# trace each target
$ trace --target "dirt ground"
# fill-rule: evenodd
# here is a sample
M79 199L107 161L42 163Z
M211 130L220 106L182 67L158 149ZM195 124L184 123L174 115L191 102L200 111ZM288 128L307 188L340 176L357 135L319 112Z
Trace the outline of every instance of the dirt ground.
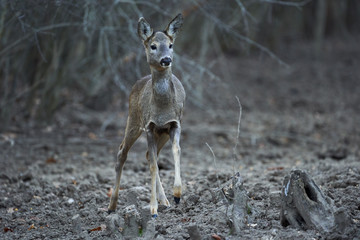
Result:
M357 44L350 45L339 40L332 40L325 45L324 61L314 61L311 57L311 49L306 43L290 48L284 58L291 67L280 66L275 61L251 56L240 59L230 56L218 61L226 61L228 75L232 79L225 82L212 81L207 85L209 93L198 108L188 104L182 124L182 164L183 197L179 206L174 203L171 193L174 175L172 155L168 143L160 154L159 165L162 182L172 206L168 208L160 206L158 219L152 220L149 213L150 185L149 168L145 158L146 140L144 136L140 137L130 152L123 172L120 195L116 212L109 215L106 211L109 200L108 192L115 180L114 164L118 146L121 142L128 112L115 109L103 112L93 112L78 104L68 105L57 114L54 121L40 128L30 123L15 123L5 132L1 133L0 144L0 239L191 239L288 239L360 239L360 88L359 79L360 50ZM284 177L293 169L306 170L327 197L333 199L337 208L342 208L350 218L350 225L346 231L324 233L313 229L302 230L280 225L281 191ZM232 231L226 214L227 205L218 198L220 186L229 180L236 172L240 172L249 197L249 220L239 236ZM241 128L238 133L239 107L235 96L239 96L242 106Z

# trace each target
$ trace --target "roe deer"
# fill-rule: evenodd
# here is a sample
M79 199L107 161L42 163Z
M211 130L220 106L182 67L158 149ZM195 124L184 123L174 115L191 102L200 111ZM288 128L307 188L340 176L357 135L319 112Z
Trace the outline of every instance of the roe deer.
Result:
M172 74L171 66L173 59L173 44L176 37L181 28L183 21L182 15L178 14L168 25L164 31L154 32L147 21L143 18L139 19L137 32L144 44L147 60L151 70L151 74L137 81L133 87L129 99L129 110L124 139L121 144L117 155L115 188L112 194L108 209L109 213L115 211L117 204L121 174L128 152L143 131L146 132L148 148L146 156L150 166L151 180L151 192L150 209L152 217L157 218L158 201L162 205L170 206L161 183L158 171L157 158L160 151L166 142L170 139L172 143L172 150L174 159L175 171L175 176L173 190L175 203L179 204L182 191L182 187L180 173L180 145L179 147L181 128L180 123L183 112L185 97L185 92L183 86L176 76Z

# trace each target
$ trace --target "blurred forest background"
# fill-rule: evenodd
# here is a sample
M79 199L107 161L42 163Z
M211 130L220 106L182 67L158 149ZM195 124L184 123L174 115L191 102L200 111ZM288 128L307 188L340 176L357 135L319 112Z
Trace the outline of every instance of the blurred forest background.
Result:
M207 86L215 82L226 86L230 76L226 68L226 58L246 58L250 55L270 59L285 68L292 63L286 56L288 46L300 42L305 42L309 47L313 58L321 61L323 44L326 39L331 38L343 39L358 36L360 29L360 0L230 0L226 1L208 0L191 0L187 1L165 0L144 1L138 0L110 0L106 1L86 0L0 0L0 130L4 130L13 125L21 125L27 122L49 123L56 112L69 105L78 105L93 111L103 111L113 107L117 111L126 110L128 94L135 81L149 72L143 48L136 32L137 22L140 16L144 16L156 30L163 30L167 24L179 11L186 17L183 30L176 42L174 72L182 81L188 96L187 102L190 107L202 107L212 94Z

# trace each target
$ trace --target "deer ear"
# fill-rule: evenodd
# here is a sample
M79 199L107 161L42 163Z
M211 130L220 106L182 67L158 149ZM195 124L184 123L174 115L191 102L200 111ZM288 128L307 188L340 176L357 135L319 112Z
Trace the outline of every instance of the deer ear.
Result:
M142 17L141 17L138 22L138 29L137 29L139 37L144 41L148 39L153 33L153 30L148 22Z
M182 14L178 14L168 25L165 31L166 34L174 40L176 40L175 39L177 35L180 31L183 23L183 18Z

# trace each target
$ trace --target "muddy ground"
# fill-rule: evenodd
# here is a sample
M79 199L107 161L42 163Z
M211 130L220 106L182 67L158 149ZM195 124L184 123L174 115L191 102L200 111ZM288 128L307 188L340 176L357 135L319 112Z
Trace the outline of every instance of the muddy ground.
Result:
M187 106L182 126L182 167L183 197L179 205L175 205L171 192L174 175L170 146L166 145L159 158L160 175L167 195L172 204L170 208L160 207L157 220L151 220L148 207L150 195L150 178L148 165L145 159L146 141L144 135L139 139L129 154L123 173L120 196L116 213L109 215L106 211L109 200L108 194L115 178L114 165L118 146L121 141L126 121L127 112L114 109L103 112L94 112L78 104L69 104L56 115L54 121L42 127L30 123L16 122L5 132L1 133L0 146L0 239L114 239L118 238L175 239L240 239L360 239L360 89L359 78L360 50L356 44L351 45L338 40L334 40L327 44L323 61L314 61L311 56L311 49L307 43L289 49L283 57L289 64L288 68L281 66L271 59L262 59L252 56L240 59L230 56L218 60L228 67L227 76L232 78L223 82L213 81L207 84L209 93L199 107ZM313 229L301 230L289 226L285 228L280 223L281 190L283 179L293 169L307 170L324 194L334 200L336 208L343 208L350 219L349 227L345 230L326 233ZM218 195L220 186L229 180L236 172L240 172L249 197L249 221L238 236L232 231L226 214L227 206ZM242 106L241 128L238 133L239 107L235 96L239 96Z

